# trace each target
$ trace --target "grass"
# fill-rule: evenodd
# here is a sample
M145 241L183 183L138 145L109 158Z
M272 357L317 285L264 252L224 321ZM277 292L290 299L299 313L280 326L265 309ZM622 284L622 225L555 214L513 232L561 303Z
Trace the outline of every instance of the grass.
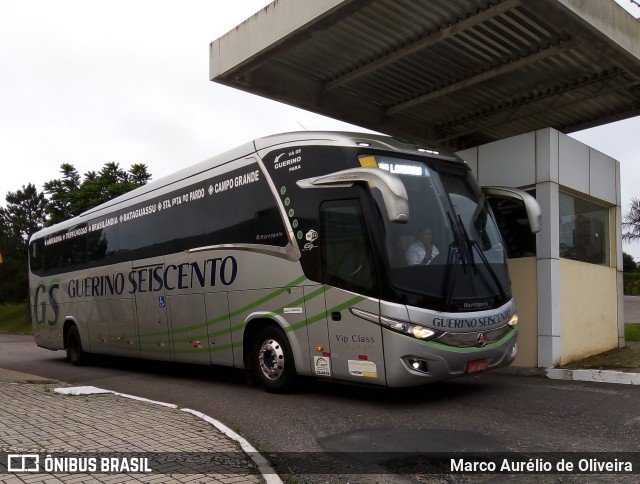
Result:
M626 323L625 326L625 340L635 342L640 341L640 323Z
M28 316L28 308L26 304L14 303L7 303L3 304L0 304L0 332L24 334L32 334L32 325Z

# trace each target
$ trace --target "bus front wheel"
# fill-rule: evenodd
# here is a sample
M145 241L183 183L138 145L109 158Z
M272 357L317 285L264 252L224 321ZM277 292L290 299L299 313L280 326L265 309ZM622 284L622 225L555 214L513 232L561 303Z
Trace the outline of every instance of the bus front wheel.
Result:
M67 359L72 365L77 366L82 365L86 360L86 355L82 348L81 338L77 327L73 324L69 329L66 335L66 341L65 346Z
M285 393L291 390L295 379L295 366L292 351L285 333L280 329L273 326L268 326L259 330L255 336L252 353L252 365L255 377L267 391L277 393Z

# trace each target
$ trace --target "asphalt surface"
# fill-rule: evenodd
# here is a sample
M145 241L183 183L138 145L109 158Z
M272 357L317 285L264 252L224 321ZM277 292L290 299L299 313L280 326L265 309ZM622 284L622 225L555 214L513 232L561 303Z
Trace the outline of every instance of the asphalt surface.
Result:
M623 296L624 300L624 305L623 309L624 313L624 321L628 323L640 323L640 296L627 296Z
M245 439L223 424L203 414L162 402L156 402L92 387L70 387L64 383L0 368L0 484L52 482L159 483L185 482L236 483L282 482L268 462ZM640 384L640 343L630 343L626 346L555 369L547 369L547 377L613 383ZM640 321L640 297L625 296L625 322ZM441 482L476 482L473 478Z

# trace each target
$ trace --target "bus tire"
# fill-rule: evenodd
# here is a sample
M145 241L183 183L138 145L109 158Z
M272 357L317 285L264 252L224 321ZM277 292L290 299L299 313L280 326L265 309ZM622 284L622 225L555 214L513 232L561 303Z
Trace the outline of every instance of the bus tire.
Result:
M72 365L77 366L83 365L86 361L87 357L85 352L83 351L81 339L79 332L76 326L72 325L67 332L65 340L66 358Z
M292 390L296 375L294 358L289 342L284 332L278 327L270 325L258 330L253 339L252 352L251 350L252 367L256 381L260 383L266 391L274 393L286 393Z

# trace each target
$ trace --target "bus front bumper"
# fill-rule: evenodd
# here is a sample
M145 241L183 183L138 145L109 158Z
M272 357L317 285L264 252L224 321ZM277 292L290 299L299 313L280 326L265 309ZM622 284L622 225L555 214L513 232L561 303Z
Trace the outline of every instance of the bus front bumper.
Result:
M464 376L502 367L507 366L513 362L517 353L517 328L511 331L499 341L482 347L468 347L464 348L445 345L435 342L422 341L396 333L387 329L383 329L383 338L385 342L385 352L387 383L389 387L405 387L419 385L439 380Z

